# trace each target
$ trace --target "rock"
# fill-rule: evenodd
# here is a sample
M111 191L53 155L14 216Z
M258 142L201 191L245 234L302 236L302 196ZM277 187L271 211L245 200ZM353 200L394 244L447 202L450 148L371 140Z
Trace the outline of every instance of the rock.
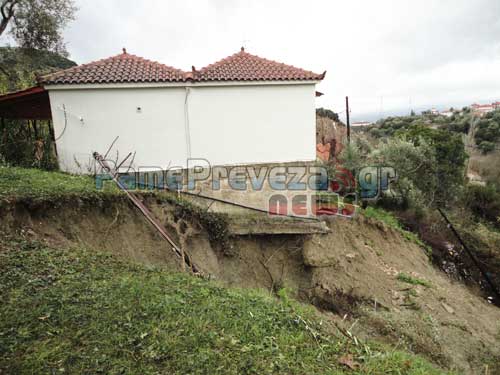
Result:
M443 307L448 313L453 314L454 314L454 309L450 306L443 302L441 302Z
M320 236L312 236L312 238L304 243L303 254L304 263L309 266L318 267L323 267L334 266L338 264L338 260L337 256L340 254L336 254L334 246L330 243L321 240Z
M346 257L346 258L350 259L354 259L356 258L356 254L352 253L349 253L345 255Z

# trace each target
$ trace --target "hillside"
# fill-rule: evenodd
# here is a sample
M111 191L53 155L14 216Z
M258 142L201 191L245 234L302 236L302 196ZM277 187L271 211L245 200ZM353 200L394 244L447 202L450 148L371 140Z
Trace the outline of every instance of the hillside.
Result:
M153 340L167 336L179 336L176 346L192 346L192 357L211 364L232 348L244 354L234 364L239 368L213 368L215 373L298 373L331 373L348 369L342 363L346 358L360 364L354 366L360 373L429 374L428 365L407 353L420 354L439 367L465 373L474 373L487 367L494 373L500 357L498 342L500 312L462 284L454 282L430 264L427 251L413 234L404 231L394 217L378 209L369 209L354 220L339 219L328 222L330 233L312 235L237 235L226 232L225 224L238 220L254 226L267 217L242 217L211 212L169 194L146 194L141 197L176 241L182 244L207 278L217 280L217 285L177 274L179 264L166 245L121 194L112 188L104 193L96 191L91 178L16 168L1 168L0 173L0 214L3 218L0 229L3 234L2 266L6 288L2 292L10 296L1 313L7 327L18 326L31 328L0 334L0 348L10 348L8 364L41 369L47 355L65 366L87 366L94 344L110 358L108 366L114 366L119 350L127 354L122 366L145 366L141 371L171 366L196 373L189 361L183 364L173 349ZM323 335L318 344L305 325L294 328L285 322L298 314ZM30 306L42 306L24 319L16 307L24 298ZM267 290L280 296L281 303L272 298L253 300L256 290ZM294 300L317 309L303 315ZM147 316L139 322L132 307L138 304ZM119 333L116 338L105 336L107 324ZM104 323L88 319L96 314L99 310ZM167 299L173 311L159 302ZM105 291L101 293L92 283L92 279ZM53 337L63 331L62 342ZM271 352L262 345L270 340ZM40 287L36 294L30 293L31 287ZM48 323L56 331L47 334ZM189 326L201 332L192 335ZM255 332L256 336L248 337L246 331ZM139 359L139 363L131 364L131 358ZM407 354L394 352L394 346ZM129 329L135 339L128 340ZM31 330L37 334L24 337ZM221 366L231 366L221 359ZM104 302L105 292L111 298ZM68 301L62 305L53 301ZM246 291L230 289L243 287Z
M36 75L43 75L55 71L69 68L76 65L76 63L68 59L53 52L13 47L0 47L0 94L3 93L23 89L31 86L36 83Z
M379 121L374 125L355 133L353 152L360 165L386 165L394 167L398 174L398 181L392 183L391 188L375 205L388 209L403 222L406 228L415 232L433 249L433 262L452 278L470 285L474 284L481 289L484 297L500 307L500 244L500 179L498 164L499 158L500 114L498 110L479 116L467 108L453 111L450 117L431 114L391 117ZM450 231L437 208L444 210L476 260L472 260L456 237Z
M332 336L309 311L285 299L277 301L262 292L225 289L217 284L192 277L121 261L108 254L78 249L53 249L35 242L10 240L0 244L1 297L4 302L0 308L0 370L9 373L91 373L180 374L262 374L266 373L301 374L307 373L336 374L384 374L388 372L411 374L437 374L442 373L421 359L398 352L387 352L376 350L369 354L345 338ZM358 357L367 359L360 364ZM350 365L357 371L348 371Z

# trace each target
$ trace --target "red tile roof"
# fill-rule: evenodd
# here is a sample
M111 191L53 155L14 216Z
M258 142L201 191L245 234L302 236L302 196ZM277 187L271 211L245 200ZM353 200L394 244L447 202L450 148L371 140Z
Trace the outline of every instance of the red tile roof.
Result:
M184 71L126 53L125 48L122 54L64 70L40 77L39 82L43 84L80 84L105 83L168 82L185 81L185 76Z
M266 59L245 52L242 46L241 51L195 72L196 81L263 81L286 80L322 80L326 72L318 74L289 65Z
M114 83L139 83L199 81L253 81L322 80L326 72L318 74L288 65L259 57L246 52L241 47L241 51L197 71L193 66L192 71L187 72L133 55L129 54L124 50L122 54L57 72L39 78L39 83L44 84L69 84Z

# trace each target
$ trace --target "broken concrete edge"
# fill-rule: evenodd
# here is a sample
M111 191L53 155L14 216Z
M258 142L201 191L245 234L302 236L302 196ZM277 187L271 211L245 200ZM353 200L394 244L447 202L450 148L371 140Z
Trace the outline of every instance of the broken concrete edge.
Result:
M305 220L303 221L296 219L272 217L268 218L261 218L257 220L254 218L250 218L246 220L240 216L236 217L229 215L229 230L232 235L268 235L289 234L325 234L331 231L328 227L325 222L321 221L315 222Z
M234 206L227 202L216 201L208 197L185 195L181 193L178 198L213 213L226 215L228 220L230 235L237 235L292 234L325 234L331 231L325 222L316 218L306 218L272 215L268 213L238 206ZM170 193L171 196L176 193Z

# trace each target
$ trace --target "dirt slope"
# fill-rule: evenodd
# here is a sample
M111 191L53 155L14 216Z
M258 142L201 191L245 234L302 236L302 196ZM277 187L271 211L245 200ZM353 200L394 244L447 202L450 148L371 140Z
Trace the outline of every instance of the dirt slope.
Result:
M327 305L335 298L335 291L344 291L362 301L350 314L358 317L353 331L363 336L382 338L392 342L397 342L417 352L424 353L436 362L446 366L452 364L462 371L469 373L484 373L484 364L488 365L492 373L500 372L500 310L475 295L473 291L456 282L451 281L446 275L431 265L423 249L401 237L399 233L367 219L359 218L353 222L337 220L331 223L333 234L315 238L305 246L304 261L314 267L313 280L317 290L316 295L319 302ZM408 283L397 279L400 272L424 282L427 286ZM343 311L341 305L337 310Z
M274 289L289 288L299 299L315 304L325 318L349 330L359 337L376 338L422 354L444 367L457 369L462 373L484 373L486 364L491 374L500 372L500 309L490 305L461 284L455 283L431 265L424 250L384 224L360 217L353 220L337 219L328 223L332 233L324 235L293 235L237 236L230 239L227 247L223 248L211 240L206 228L195 218L179 216L175 206L147 198L147 203L169 231L185 248L205 273L231 286ZM134 208L120 197L109 201L75 201L62 204L17 202L0 207L0 230L7 234L14 233L43 240L52 245L82 245L99 250L106 250L146 264L163 265L170 268L179 267L179 263L165 243L157 236ZM398 279L400 272L407 276L406 282Z

